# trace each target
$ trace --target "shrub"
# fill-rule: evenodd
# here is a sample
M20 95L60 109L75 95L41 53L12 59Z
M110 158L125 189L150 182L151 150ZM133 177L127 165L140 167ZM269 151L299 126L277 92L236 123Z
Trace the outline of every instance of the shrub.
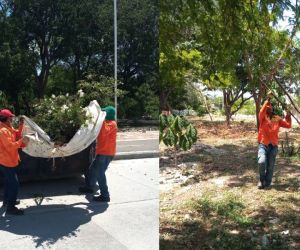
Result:
M134 87L134 95L126 95L121 101L120 110L122 110L122 114L127 117L130 118L137 118L146 117L152 119L158 119L159 113L159 99L157 94L152 90L151 86L147 83L144 83L138 87Z
M159 141L164 143L167 146L175 148L175 165L177 165L177 149L181 149L185 151L190 149L197 140L197 130L188 120L183 117L177 116L160 114L159 118L160 126L160 130Z
M81 93L83 93L81 100L82 100L82 104L83 106L87 106L92 100L97 100L100 106L114 105L114 79L112 78L100 75L96 75L90 74L92 75L89 75L83 80L78 81L78 88ZM124 91L123 91L119 89L117 91L117 95L118 97L122 97L124 95Z
M46 97L38 102L34 108L36 116L33 119L50 137L56 144L63 144L68 142L74 135L81 126L85 124L91 118L87 116L86 111L82 106L82 99L80 92L76 95L70 96L69 94L56 96L52 95L52 97Z
M4 109L5 108L10 109L13 113L14 111L14 107L11 105L10 105L8 100L7 97L4 92L0 91L0 109Z

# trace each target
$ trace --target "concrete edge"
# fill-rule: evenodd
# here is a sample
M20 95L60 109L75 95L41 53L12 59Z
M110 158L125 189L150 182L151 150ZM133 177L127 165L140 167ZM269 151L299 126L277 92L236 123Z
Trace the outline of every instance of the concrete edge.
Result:
M158 201L156 202L159 203L159 198L153 197L154 198L139 200L135 200L123 202L95 202L87 200L83 202L79 202L72 204L47 204L32 206L27 207L17 206L20 208L24 210L26 215L30 216L31 215L43 214L48 213L58 212L72 209L78 207L78 208L89 209L95 208L98 209L102 207L108 206L113 207L126 205L131 204L135 204ZM5 214L5 210L4 208L0 208L0 219L2 218L3 219L13 217L17 217L14 215L7 215ZM42 206L53 206L50 208L46 208Z
M132 159L149 158L155 158L159 157L159 150L153 150L151 151L139 151L127 152L117 153L115 157L114 156L114 160L125 160Z

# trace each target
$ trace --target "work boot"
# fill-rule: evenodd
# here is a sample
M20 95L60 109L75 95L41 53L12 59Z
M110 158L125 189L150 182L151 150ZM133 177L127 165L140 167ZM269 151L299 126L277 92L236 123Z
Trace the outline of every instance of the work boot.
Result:
M7 208L6 213L6 214L13 215L24 215L24 210L20 209L18 209L18 208L14 206L15 207Z
M79 187L79 189L78 189L80 193L92 193L90 194L94 193L93 189L85 186L83 187Z
M263 182L258 185L258 189L264 189L265 188L265 184Z
M272 188L272 186L270 185L266 185L264 189L269 190L273 189Z
M101 202L110 202L110 197L104 197L100 195L98 196L94 196L93 199L94 201Z

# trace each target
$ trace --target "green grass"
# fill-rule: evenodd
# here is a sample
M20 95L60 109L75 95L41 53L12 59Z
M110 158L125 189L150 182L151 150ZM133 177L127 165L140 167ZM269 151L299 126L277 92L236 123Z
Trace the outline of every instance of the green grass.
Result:
M212 215L220 221L228 220L237 225L243 227L247 227L254 224L259 223L259 222L247 217L243 215L243 211L245 208L243 201L236 195L232 193L226 193L222 199L218 200L214 200L209 196L205 195L199 199L187 202L187 207L202 215L204 219L212 218Z

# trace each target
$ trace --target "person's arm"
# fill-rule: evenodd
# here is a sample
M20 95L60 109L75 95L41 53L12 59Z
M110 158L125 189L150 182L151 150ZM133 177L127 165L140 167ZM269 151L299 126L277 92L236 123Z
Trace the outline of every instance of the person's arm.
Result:
M284 120L282 118L279 122L280 127L287 128L291 128L292 124L291 115L289 112L286 114L286 116Z
M22 138L22 134L24 126L24 118L22 117L20 117L19 122L19 126L17 130L16 131L16 140L20 140L18 139Z
M269 100L270 99L266 100L260 110L259 115L259 123L261 124L264 119L266 115L266 113L268 106L272 105L271 104Z
M6 147L10 150L12 150L20 148L23 142L23 139L20 139L16 141L14 141L11 135L8 131L4 130L1 130L0 133L0 142Z

